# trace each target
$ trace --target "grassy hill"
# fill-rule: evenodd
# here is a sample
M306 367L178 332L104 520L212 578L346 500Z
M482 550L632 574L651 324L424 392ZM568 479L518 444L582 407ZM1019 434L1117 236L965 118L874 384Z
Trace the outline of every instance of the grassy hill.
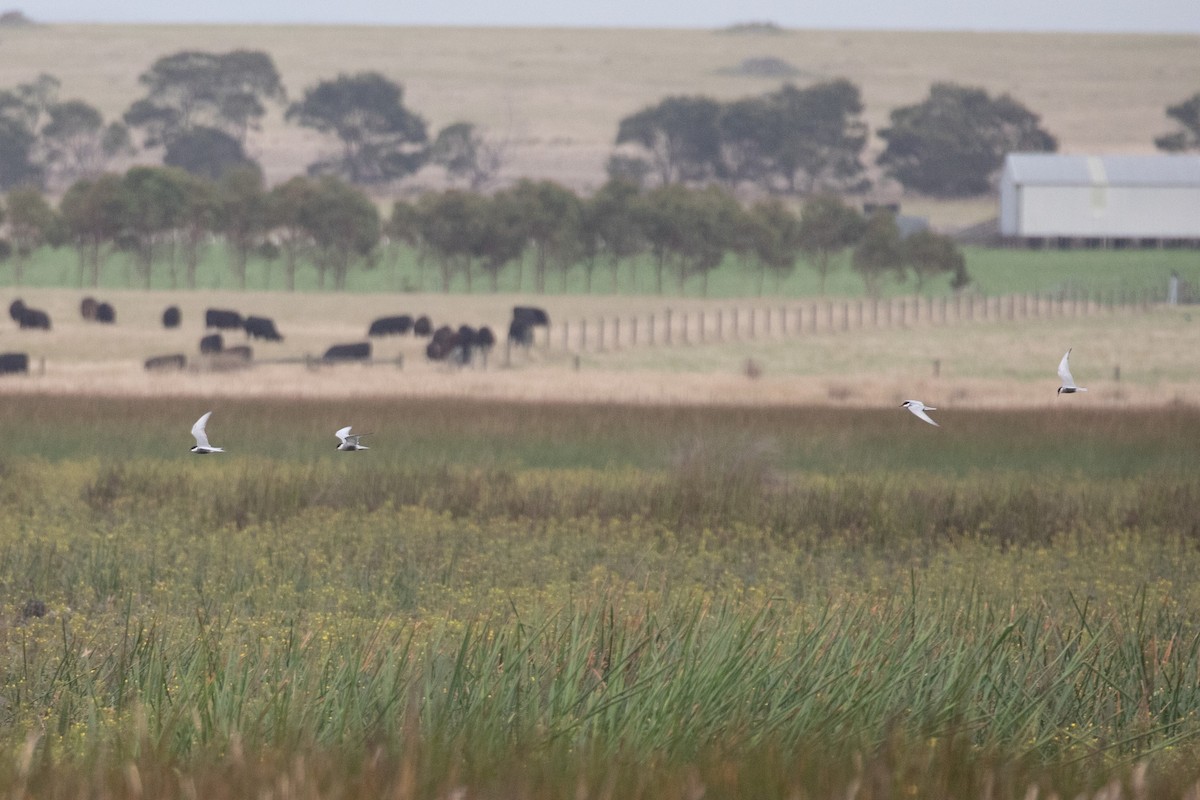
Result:
M459 120L475 121L506 146L505 176L550 177L583 192L603 181L603 167L621 118L672 94L703 94L726 99L777 89L782 78L739 74L738 66L749 59L775 59L793 66L798 84L845 76L861 87L871 130L885 126L891 109L923 100L932 82L951 81L1009 93L1040 115L1065 152L1149 152L1153 137L1169 129L1164 108L1198 91L1194 60L1200 41L1196 35L1145 35L791 30L773 34L675 30L263 26L37 25L4 30L0 40L0 87L14 86L46 71L62 80L61 98L84 98L114 118L142 94L137 78L158 57L189 48L222 52L241 47L269 51L292 98L320 79L362 70L378 70L405 86L405 102L435 129ZM329 144L312 132L286 124L275 108L261 131L252 135L249 148L273 181L298 173ZM944 228L968 224L994 215L994 202L938 203L905 198L906 211L928 215ZM414 189L439 177L429 173L407 184ZM894 197L895 186L878 193ZM881 143L872 139L872 158Z

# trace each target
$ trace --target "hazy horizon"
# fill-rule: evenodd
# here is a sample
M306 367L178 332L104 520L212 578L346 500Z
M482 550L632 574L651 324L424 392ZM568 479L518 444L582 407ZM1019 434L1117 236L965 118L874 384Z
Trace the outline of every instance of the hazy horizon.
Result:
M368 0L345 0L335 3L306 0L261 0L255 4L237 0L211 0L205 4L134 0L117 4L97 0L40 0L10 7L36 22L67 23L384 25L393 26L629 28L718 28L740 23L769 22L784 28L825 29L1016 31L1023 32L1200 33L1200 4L1193 0L1157 0L1144 4L1131 4L1124 0L1065 0L1053 4L1038 0L1014 0L1001 4L964 4L956 0L912 0L907 4L870 0L831 4L777 0L745 0L734 8L725 0L664 0L653 4L630 0L613 0L607 3L562 4L551 0L530 0L517 7L474 2L422 0L391 6Z

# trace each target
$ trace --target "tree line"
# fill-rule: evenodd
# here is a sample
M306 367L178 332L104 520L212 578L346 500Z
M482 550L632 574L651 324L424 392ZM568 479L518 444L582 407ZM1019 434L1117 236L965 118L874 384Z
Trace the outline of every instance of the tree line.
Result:
M40 191L27 187L10 191L0 212L8 238L0 241L0 255L12 259L15 283L24 281L33 252L44 246L74 248L79 286L96 286L111 255L123 252L142 286L149 288L156 270L175 287L195 288L198 266L209 248L223 245L233 281L245 289L248 260L258 258L282 265L288 289L295 290L298 269L315 268L319 288L344 289L351 270L371 267L409 247L421 271L433 270L444 292L456 284L499 291L502 274L514 274L520 286L528 269L536 293L565 289L570 274L582 273L588 291L605 286L617 292L622 273L649 269L656 290L707 293L709 274L726 262L754 275L760 293L789 276L804 261L821 276L821 292L839 254L851 250L851 265L871 294L879 294L886 279L913 277L918 291L934 276L948 274L957 289L969 282L963 257L952 239L926 229L902 236L893 213L886 210L866 215L833 194L814 194L798 211L778 196L743 205L727 188L715 184L695 188L675 183L647 189L627 179L614 178L586 198L553 181L524 180L490 194L459 188L427 192L415 200L396 200L386 217L362 189L335 175L298 176L268 189L257 166L245 165L228 170L214 181L171 166L133 166L124 173L77 179L54 206Z
M60 100L58 80L49 74L0 93L0 190L26 185L56 190L79 178L99 176L114 159L135 155L137 147L161 157L161 163L216 180L231 168L252 164L246 143L273 105L281 108L287 121L324 133L330 146L308 165L309 176L332 175L368 189L387 187L430 164L441 167L451 181L478 191L493 181L503 163L503 147L470 121L455 121L432 134L424 117L405 106L402 86L376 71L346 74L316 82L290 103L272 58L263 51L237 50L226 53L184 51L159 58L138 78L145 95L134 100L119 120L108 121L83 99ZM869 186L864 155L869 136L858 86L839 78L803 87L786 84L774 91L724 102L705 96L672 96L619 120L607 174L650 185L719 183L733 189L746 185L764 193L806 195L821 191L856 192ZM1057 139L1041 126L1039 116L1006 93L995 98L981 89L940 81L920 103L891 110L889 125L876 132L886 145L876 160L885 175L912 191L939 197L971 196L988 191L1007 151L1053 151ZM1200 150L1200 95L1165 109L1177 129L1154 140L1163 151Z

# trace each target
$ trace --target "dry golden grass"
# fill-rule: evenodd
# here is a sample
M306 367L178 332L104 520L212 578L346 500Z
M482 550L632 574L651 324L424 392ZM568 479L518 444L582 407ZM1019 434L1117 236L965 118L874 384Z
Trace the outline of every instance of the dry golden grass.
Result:
M501 344L485 367L457 369L425 361L422 341L409 336L373 340L376 364L310 368L301 363L259 364L236 372L205 369L197 356L204 308L215 305L273 317L286 340L279 344L252 342L256 357L265 360L318 356L332 343L364 340L369 320L385 314L428 313L436 324L487 324L502 333L512 305L529 301L515 296L282 294L197 291L186 293L115 291L101 295L117 308L118 324L106 327L81 321L78 313L79 291L26 289L22 294L27 304L47 309L55 321L53 332L18 331L7 319L0 323L0 350L29 351L36 367L45 359L45 374L0 379L0 393L317 397L403 396L654 403L891 406L910 396L943 408L1024 407L1068 403L1108 407L1200 403L1200 317L1186 308L1096 313L1088 316L1018 321L978 321L941 326L923 322L903 327L780 335L777 321L772 335L696 344L695 313L705 308L711 332L716 310L723 310L727 326L733 304L723 301L670 299L677 323L684 310L693 315L692 344L666 345L647 345L595 348L597 320L625 319L624 340L628 343L630 318L639 316L643 343L647 315L655 313L660 324L669 301L650 297L547 297L539 300L553 319L547 349L543 333L531 353L514 352L508 362ZM1069 398L1056 398L1055 366L1067 346L1076 348L1072 361L1077 380L1092 391ZM183 373L147 374L140 365L150 355L184 352L196 366ZM163 307L179 302L184 316L182 328L166 332L159 322ZM777 301L738 301L744 331L749 307L779 309ZM578 322L589 319L592 347L579 352ZM561 347L564 320L572 325L568 349ZM242 333L226 333L226 345L244 343ZM761 370L757 378L746 375L749 359Z
M508 144L505 174L555 178L583 191L600 183L620 119L668 95L701 93L725 99L777 89L779 79L730 76L720 72L750 57L781 57L803 72L799 83L844 76L861 87L871 130L885 126L892 108L921 101L934 81L951 81L1011 94L1039 114L1067 152L1148 152L1154 136L1170 129L1163 109L1197 91L1195 60L1200 38L1194 35L1145 35L791 30L776 36L731 35L699 30L522 29L379 27L54 25L4 31L0 87L8 87L47 71L62 80L62 97L84 97L111 116L120 115L142 92L136 78L160 56L186 49L225 51L239 47L270 51L293 99L318 80L360 70L378 70L405 85L405 101L435 129L464 118L481 125ZM249 145L274 181L300 172L328 142L289 124L275 111ZM993 205L921 204L937 220L945 210L947 225L967 224L994 215Z

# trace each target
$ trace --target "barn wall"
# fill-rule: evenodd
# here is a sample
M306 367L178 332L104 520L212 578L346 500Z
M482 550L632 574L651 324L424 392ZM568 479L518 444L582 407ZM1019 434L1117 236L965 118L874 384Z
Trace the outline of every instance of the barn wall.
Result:
M1200 187L1064 186L1025 186L1010 187L1009 194L1015 199L1006 216L1002 191L1001 230L1005 235L1032 237L1143 238L1200 238Z

